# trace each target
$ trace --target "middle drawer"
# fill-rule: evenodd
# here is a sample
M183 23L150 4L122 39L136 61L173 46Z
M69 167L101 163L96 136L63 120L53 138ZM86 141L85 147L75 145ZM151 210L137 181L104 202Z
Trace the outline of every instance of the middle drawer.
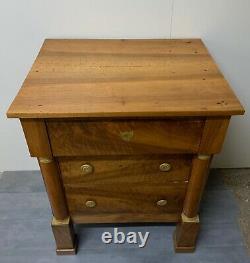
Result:
M107 159L103 159L100 157L82 158L78 157L70 158L67 157L58 159L64 185L65 184L106 184L129 183L147 183L149 182L153 184L166 184L186 183L189 178L191 166L192 155L175 155L159 156L133 156L118 158L111 157Z

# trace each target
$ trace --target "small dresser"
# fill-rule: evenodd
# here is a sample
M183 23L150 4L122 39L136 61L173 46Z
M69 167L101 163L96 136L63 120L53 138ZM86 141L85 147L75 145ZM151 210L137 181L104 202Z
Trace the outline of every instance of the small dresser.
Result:
M7 117L20 119L30 154L38 160L52 210L52 226L58 254L75 254L77 247L77 240L73 224L107 223L173 222L177 224L173 239L176 252L189 252L194 250L200 224L198 213L200 201L207 178L210 163L213 155L220 152L231 116L244 114L243 108L219 70L202 41L198 39L166 40L59 40L47 39L43 44L38 56L33 65L18 94L7 112Z

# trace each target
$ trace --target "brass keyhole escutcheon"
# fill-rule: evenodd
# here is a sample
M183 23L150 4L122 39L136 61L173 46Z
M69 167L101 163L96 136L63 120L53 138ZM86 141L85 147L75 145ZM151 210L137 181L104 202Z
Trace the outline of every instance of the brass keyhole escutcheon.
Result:
M86 175L89 174L91 174L93 171L93 166L89 164L84 164L80 167L82 174Z
M120 132L120 136L122 139L123 140L128 142L133 138L134 134L133 130L128 131Z
M171 170L171 165L168 163L162 163L162 165L161 163L159 167L160 171L165 172L167 172Z
M156 202L158 203L155 203L159 206L163 206L167 205L167 200L163 199Z
M87 200L85 204L86 206L86 207L90 208L94 208L96 206L96 202L92 200L88 200L88 202Z

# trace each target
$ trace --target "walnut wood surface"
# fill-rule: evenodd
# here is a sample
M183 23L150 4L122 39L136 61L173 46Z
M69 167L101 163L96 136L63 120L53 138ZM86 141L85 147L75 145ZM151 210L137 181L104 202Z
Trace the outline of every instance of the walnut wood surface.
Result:
M60 121L55 120L51 121L47 121L47 126L51 144L52 151L54 156L77 156L100 155L124 155L133 154L186 153L193 153L198 151L204 123L202 120L184 120L161 120L154 121L150 120L124 121ZM131 132L133 136L128 140L122 138L122 134Z
M34 157L44 157L51 158L52 156L50 145L47 133L45 121L42 119L20 119L21 123L26 140L29 150L31 156Z
M208 154L212 154L219 153L221 150L225 137L230 120L230 117L216 117L214 118L208 118L205 122L204 128L202 136L201 143L199 149L199 153Z
M174 239L175 251L178 252L193 252L195 249L196 242L200 227L200 223L199 221L195 222L187 222L182 220L177 224L176 229L174 235Z
M59 163L71 217L75 223L112 222L177 222L180 214L182 210L183 202L190 173L192 155L178 155L156 156L152 155L148 156L121 157L121 158L114 157L106 159L102 157L98 158L59 158ZM85 175L81 173L80 166L87 163L91 164L94 169L93 173ZM159 171L159 165L165 161L171 164L172 168L169 172L163 172ZM86 207L85 203L90 200L95 201L97 205L93 208ZM157 206L156 202L162 199L166 199L168 203L163 207Z
M197 216L201 199L202 197L203 192L207 179L211 157L207 159L203 160L199 159L198 157L194 157L193 160L191 173L184 202L183 211L186 216L191 218Z
M91 183L64 185L69 208L70 215L71 215L74 221L74 216L81 215L82 217L85 215L92 216L93 222L95 222L95 215L106 214L143 214L149 214L153 217L154 214L174 213L181 213L186 190L186 184L171 185L161 185L151 182L152 183L143 182L145 183L136 184L130 183L129 178L126 183L119 183L114 180L110 183L103 184L95 183ZM85 203L90 200L96 202L96 207L92 208L86 207ZM167 199L167 205L161 207L156 204L158 200Z
M72 210L71 217L73 222L77 224L81 224L110 223L131 223L152 222L157 222L161 223L164 222L169 222L171 223L180 221L180 213L170 213L166 212L160 213L98 213L94 214L78 212L73 212Z
M244 110L217 67L201 40L197 39L189 40L45 40L45 41L36 60L13 103L7 112L8 117L29 118L82 117L108 117L175 116L202 116L243 114Z
M63 188L61 180L60 174L57 163L53 160L52 162L48 163L42 163L42 162L38 160L45 185L47 193L49 198L52 211L53 214L56 219L61 220L62 220L68 217L68 211Z
M151 156L128 157L128 156L117 158L118 157L110 158L60 158L59 162L63 183L66 184L91 183L96 184L109 184L126 183L128 182L136 184L150 183L155 184L171 184L175 185L180 183L185 184L188 182L191 168L192 155L173 155L159 156L149 155ZM80 168L85 164L90 164L93 168L93 172L89 174L84 174ZM171 165L170 171L160 171L159 165L163 163L167 163Z
M52 229L54 236L56 244L56 250L58 255L69 255L76 254L76 237L74 233L73 225L70 218L67 218L69 219L63 221L59 221L54 218L53 217L51 224Z
M39 162L54 217L52 227L56 241L58 254L75 253L76 245L70 217L74 223L105 223L152 222L180 222L177 227L175 238L176 251L193 251L200 223L188 221L197 215L211 158L205 159L200 154L212 154L220 152L231 115L243 114L244 110L200 39L189 40L46 40L21 89L7 112L7 116L20 118L31 156L42 157ZM80 166L87 163L93 165L94 169L93 173L86 175L82 174ZM159 172L159 165L164 162L170 163L173 168L168 172ZM158 206L156 202L163 199L167 200L166 206ZM86 207L86 201L95 201L96 207ZM185 221L185 216L190 217Z

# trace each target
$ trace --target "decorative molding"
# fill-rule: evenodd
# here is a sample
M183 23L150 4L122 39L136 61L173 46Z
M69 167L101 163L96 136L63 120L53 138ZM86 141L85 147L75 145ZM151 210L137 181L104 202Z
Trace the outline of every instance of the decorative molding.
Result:
M197 158L200 160L207 160L212 156L210 155L198 154Z
M37 158L39 159L39 162L45 164L53 162L53 160L51 159L41 157Z
M186 216L184 213L181 214L182 222L191 223L199 223L200 222L199 219L199 215L196 216L191 218Z
M53 216L51 224L55 226L58 225L68 225L70 221L70 217L68 217L62 220L59 220L57 219Z

